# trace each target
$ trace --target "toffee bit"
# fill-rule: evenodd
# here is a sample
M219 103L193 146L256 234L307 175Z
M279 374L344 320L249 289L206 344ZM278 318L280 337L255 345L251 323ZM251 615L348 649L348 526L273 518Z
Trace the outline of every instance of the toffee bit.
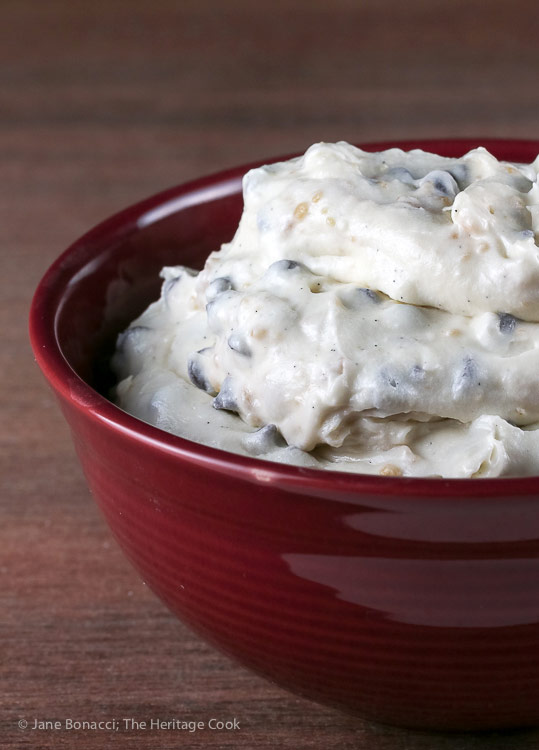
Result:
M403 472L401 468L393 464L385 464L379 471L380 476L393 477L398 477L403 475Z
M297 205L294 211L294 217L299 221L303 220L306 216L308 212L309 208L307 202L302 202Z

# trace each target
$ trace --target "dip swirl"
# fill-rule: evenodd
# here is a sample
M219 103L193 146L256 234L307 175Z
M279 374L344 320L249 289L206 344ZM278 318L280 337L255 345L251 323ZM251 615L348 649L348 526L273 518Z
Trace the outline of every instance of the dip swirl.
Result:
M122 408L152 424L182 436L226 450L299 465L387 475L461 477L539 474L539 250L536 241L539 225L538 160L528 166L501 162L481 147L456 160L417 150L406 152L396 148L373 154L343 143L313 145L302 157L252 170L244 178L244 211L234 239L210 255L200 274L181 266L164 268L162 294L119 338L113 364L119 379L114 398Z

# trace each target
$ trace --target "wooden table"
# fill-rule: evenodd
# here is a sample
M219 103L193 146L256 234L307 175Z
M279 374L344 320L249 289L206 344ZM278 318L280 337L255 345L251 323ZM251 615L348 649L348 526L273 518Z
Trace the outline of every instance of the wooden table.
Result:
M539 137L539 53L537 0L523 1L343 0L278 2L187 0L48 0L2 0L0 32L0 225L2 234L0 287L1 511L0 535L1 677L0 746L8 748L128 747L147 748L330 748L407 749L538 748L539 731L476 735L436 735L371 725L294 697L243 670L196 638L148 591L121 554L90 497L62 417L32 358L27 338L27 314L32 291L48 265L72 240L105 216L164 187L242 162L303 149L316 140L363 141L421 136L466 135ZM190 732L151 728L152 719L208 720L237 718L240 729ZM65 729L66 721L118 721L118 729ZM62 729L31 729L35 721L59 721Z

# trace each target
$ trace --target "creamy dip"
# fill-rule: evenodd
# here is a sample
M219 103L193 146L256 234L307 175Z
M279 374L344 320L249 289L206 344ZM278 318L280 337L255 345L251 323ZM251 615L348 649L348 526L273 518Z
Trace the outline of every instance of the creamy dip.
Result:
M373 154L343 143L313 145L302 157L252 170L244 176L244 211L234 239L210 255L201 273L180 266L163 268L162 295L119 338L113 366L119 378L115 399L123 409L156 426L189 439L229 451L302 466L396 476L477 477L539 474L539 214L538 159L528 166L501 162L481 147L456 160L417 150L406 152L396 148Z

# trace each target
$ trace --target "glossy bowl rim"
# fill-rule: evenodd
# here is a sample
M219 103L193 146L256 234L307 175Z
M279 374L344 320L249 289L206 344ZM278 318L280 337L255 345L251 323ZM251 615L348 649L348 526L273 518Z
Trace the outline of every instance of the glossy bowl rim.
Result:
M156 212L157 220L173 213L183 196L203 196L211 186L220 185L223 197L241 188L241 179L249 169L291 158L300 154L290 154L249 163L210 174L161 191L118 212L96 225L69 246L49 267L38 284L31 303L29 322L30 339L35 358L47 380L57 394L93 420L148 447L211 470L256 482L268 483L276 487L336 495L365 494L424 497L438 496L477 500L483 496L492 499L510 495L539 497L539 476L488 478L388 477L327 469L305 468L246 456L211 447L174 435L141 420L124 411L96 391L75 372L64 355L57 334L57 323L62 301L63 291L76 281L77 275L91 260L92 250L114 239L126 238L140 227L142 218ZM449 145L462 147L463 153L477 146L539 152L539 140L529 139L471 138L438 138L373 142L358 144L366 150L381 150L394 147L406 149L421 148L434 151Z

